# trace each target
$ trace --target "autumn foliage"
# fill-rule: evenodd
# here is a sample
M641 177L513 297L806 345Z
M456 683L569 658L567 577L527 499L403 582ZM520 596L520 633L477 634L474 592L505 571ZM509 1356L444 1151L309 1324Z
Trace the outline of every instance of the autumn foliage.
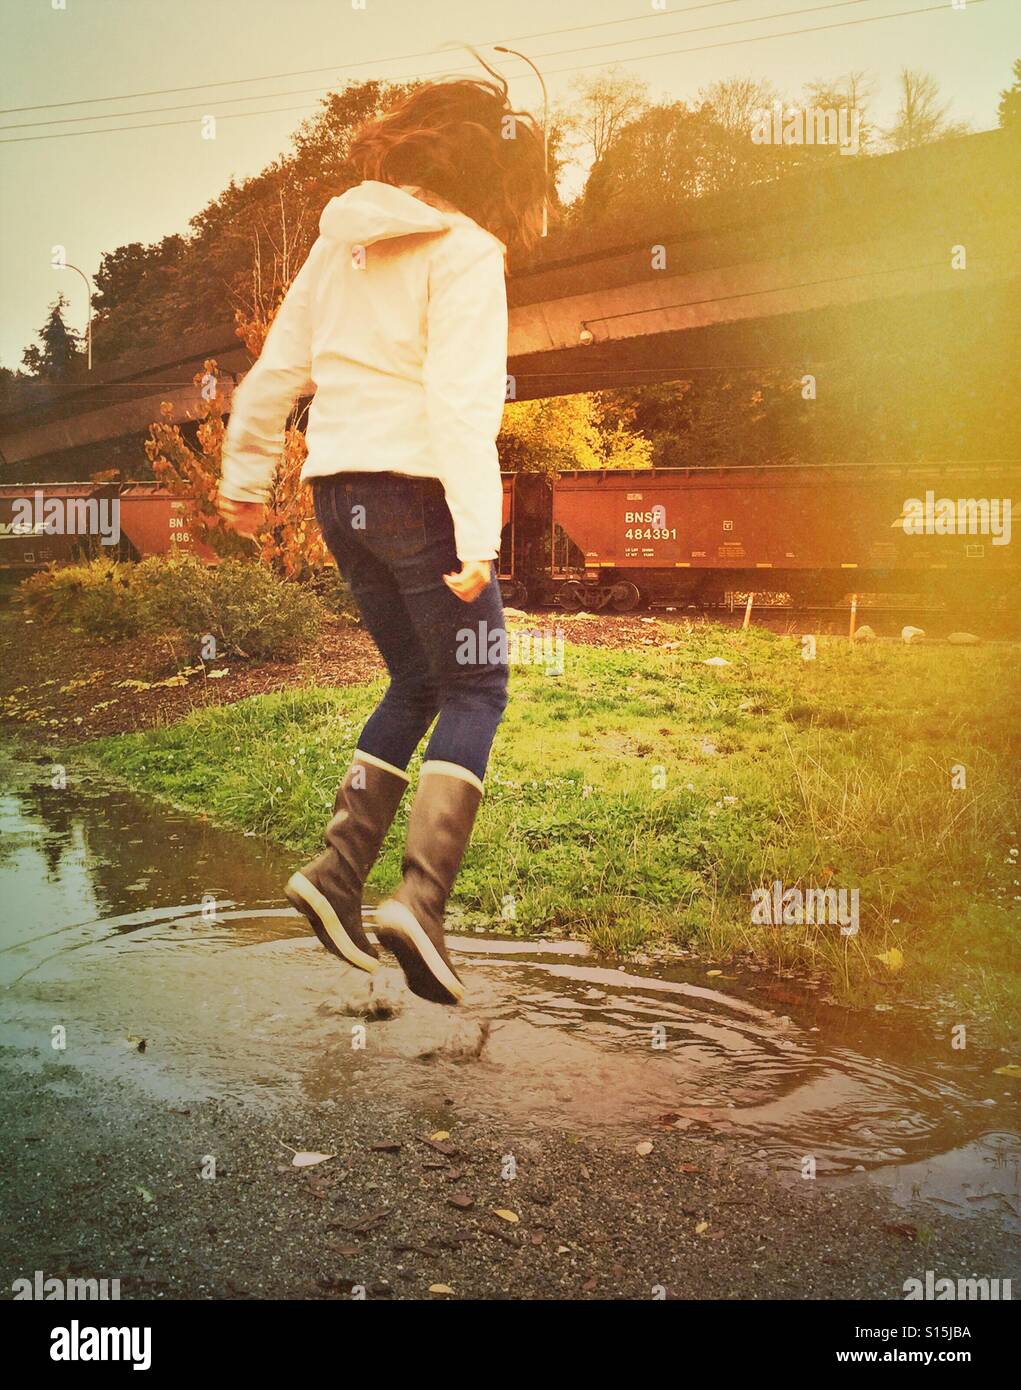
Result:
M252 557L254 547L261 562L284 578L308 579L328 563L327 552L314 519L310 490L299 480L306 453L305 438L294 416L285 431L282 453L273 480L266 528L254 541L240 537L226 527L215 509L225 431L223 416L226 408L215 360L207 359L194 382L200 393L195 447L188 443L179 425L173 423L171 403L162 404L162 420L151 425L145 448L156 479L174 495L190 500L193 510L193 528L196 536L222 558ZM261 347L259 327L238 314L238 333L256 355ZM270 319L260 328L263 341Z

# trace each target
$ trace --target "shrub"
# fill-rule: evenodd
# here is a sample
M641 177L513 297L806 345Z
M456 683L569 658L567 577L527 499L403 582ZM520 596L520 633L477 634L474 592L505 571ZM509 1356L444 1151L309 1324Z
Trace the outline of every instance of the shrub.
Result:
M312 583L312 588L328 611L336 616L345 618L353 622L360 622L360 614L348 584L334 566L327 566L317 572Z
M220 655L262 659L288 659L314 640L326 611L317 595L301 583L282 580L258 563L227 560L212 568L184 552L168 557L152 557L137 565L98 561L39 572L20 586L20 598L29 612L47 622L60 622L98 636L123 637L139 634L168 639L173 646L193 652L204 637L213 635Z
M47 568L32 575L19 586L18 597L29 615L46 623L59 623L92 635L114 638L133 636L142 626L142 615L132 565L98 558L90 562Z
M312 641L318 633L324 614L323 605L312 591L300 583L282 580L259 564L225 560L214 572L212 591L212 625L204 630L214 633L228 649L240 655L255 658L285 659L295 654Z
M222 654L261 659L285 659L297 653L317 635L325 611L317 596L302 584L283 580L261 564L227 559L215 567L206 567L192 555L182 554L168 559L153 557L138 565L138 582L146 630L163 634L177 633L192 646L212 634Z
M143 627L148 633L164 635L176 633L188 637L213 631L213 574L211 569L191 554L183 552L164 557L154 556L141 562L135 570L135 585L138 593Z

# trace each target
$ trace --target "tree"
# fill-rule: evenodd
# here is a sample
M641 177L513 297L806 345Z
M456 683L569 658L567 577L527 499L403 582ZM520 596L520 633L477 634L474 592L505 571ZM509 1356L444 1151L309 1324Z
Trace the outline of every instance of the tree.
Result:
M94 278L94 349L97 357L108 360L132 350L141 342L153 343L172 335L174 322L184 309L189 291L188 279L180 274L187 242L181 235L171 235L154 244L130 243L103 254Z
M498 443L502 468L512 471L539 472L549 476L560 470L649 467L651 463L651 445L641 434L632 430L617 417L606 417L596 396L588 393L507 404Z
M813 419L802 398L799 381L780 373L763 373L756 378L742 372L720 372L688 380L602 392L599 405L605 419L618 420L647 441L651 465L658 467L719 467L802 461Z
M998 107L999 127L1011 129L1015 135L1021 133L1021 58L1014 62L1012 69L1014 80L1011 86L1001 92Z
M759 112L770 109L780 97L777 91L770 83L750 78L736 78L717 81L699 92L700 103L711 111L713 117L728 134L748 139Z
M29 379L24 372L0 366L0 409L17 405L19 385Z
M220 556L251 555L251 544L224 526L214 506L221 474L225 404L221 395L216 362L207 360L195 383L203 389L198 413L197 448L190 447L179 426L172 423L170 405L163 406L164 419L153 424L145 448L156 478L176 496L189 497L194 508L195 526L201 539ZM307 453L299 406L285 428L281 457L272 480L267 526L257 539L260 561L285 578L310 579L328 563L326 547L314 518L310 489L301 482L300 475ZM290 218L283 197L279 199L277 228L253 234L251 265L244 292L235 296L235 329L254 361L260 354L270 326L305 256L296 249L307 242L308 207L300 205Z
M845 108L855 115L858 123L858 144L861 152L868 152L868 147L876 141L877 129L869 118L868 105L874 94L874 84L862 70L852 70L833 81L816 81L805 84L805 105L825 110L838 110Z
M327 94L316 114L305 121L292 138L292 149L251 178L231 183L192 218L187 235L172 235L149 247L135 242L105 255L95 282L97 290L94 342L97 360L108 360L144 342L148 347L171 343L184 333L204 329L228 317L230 296L247 293L252 272L251 251L253 237L270 238L282 205L314 210L290 241L289 256L298 263L305 258L316 230L316 217L330 197L342 193L358 180L347 158L356 129L409 89L373 81L347 84L342 90Z
M590 174L583 193L573 210L575 225L633 224L638 208L645 222L669 215L689 200L772 180L817 158L814 148L753 140L754 114L768 108L775 97L770 86L749 82L718 83L702 92L698 107L689 107L683 102L652 105L619 129Z
M46 321L37 336L41 346L31 345L23 352L22 361L32 376L48 380L60 380L68 377L79 351L79 335L64 323L63 314L70 305L62 293L50 308Z
M949 103L940 103L938 82L930 74L904 68L899 75L900 98L895 122L886 132L887 143L895 150L911 149L938 140L958 136L967 132L968 124L947 120Z
M592 162L599 162L624 125L638 116L647 106L648 84L639 78L622 73L615 67L593 76L575 78L571 85L574 97L559 119L560 127L575 146L592 150Z

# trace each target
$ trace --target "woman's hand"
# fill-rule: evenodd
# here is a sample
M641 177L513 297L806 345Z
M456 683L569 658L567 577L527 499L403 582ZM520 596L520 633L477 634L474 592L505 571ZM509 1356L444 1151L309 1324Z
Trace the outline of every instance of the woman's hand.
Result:
M224 497L221 492L217 497L216 505L219 514L228 528L243 536L256 537L265 527L267 510L264 504L237 501Z
M463 561L460 572L444 575L444 581L454 594L465 603L473 602L490 582L492 575L492 561Z

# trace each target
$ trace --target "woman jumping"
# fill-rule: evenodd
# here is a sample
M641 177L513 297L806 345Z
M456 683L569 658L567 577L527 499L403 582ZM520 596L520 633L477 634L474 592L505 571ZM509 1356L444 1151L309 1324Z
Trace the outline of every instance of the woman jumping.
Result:
M325 832L326 850L290 878L285 892L328 949L364 970L375 971L380 961L361 924L361 892L410 779L405 768L435 719L409 817L401 883L376 912L377 937L396 955L415 994L437 1002L457 1003L465 992L444 944L444 911L481 801L489 751L507 702L507 661L491 659L490 635L505 629L500 590L491 565L500 550L502 491L496 445L506 394L507 310L504 271L506 244L534 239L545 194L542 139L530 117L511 111L505 90L486 82L457 80L422 85L401 105L359 132L349 157L362 182L326 205L318 237L271 325L261 356L234 395L224 445L218 507L226 523L244 535L260 532L288 417L296 399L312 393L303 478L311 481L317 523L389 672L390 686L364 728Z

